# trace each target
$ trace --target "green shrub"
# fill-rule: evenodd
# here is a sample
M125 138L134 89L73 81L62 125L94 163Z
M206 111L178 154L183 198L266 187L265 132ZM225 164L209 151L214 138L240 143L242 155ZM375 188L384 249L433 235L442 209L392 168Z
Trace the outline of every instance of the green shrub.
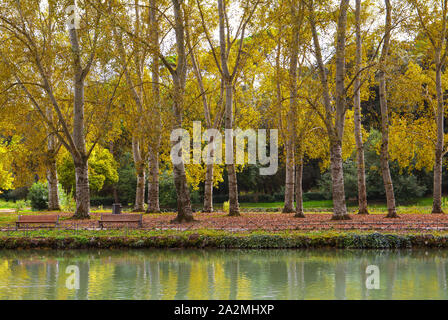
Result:
M214 192L213 197L213 203L216 204L221 204L228 200L228 195L224 194L215 194ZM242 202L244 201L239 200Z
M90 202L91 206L112 206L115 202L114 198L112 197L111 197L92 196L91 197Z
M103 148L97 147L92 153L88 163L89 165L89 187L91 192L98 192L105 186L115 185L119 179L119 175L117 171L118 164L117 164L109 150ZM65 153L58 167L59 180L65 190L69 192L75 189L75 168L71 154Z
M0 198L2 198L8 201L26 200L28 195L29 189L28 187L21 187L13 190L9 190L2 193L0 193Z
M164 171L159 177L159 196L160 206L166 208L177 208L177 195L173 177L171 173ZM190 190L190 198L192 203L197 204L201 203L201 196L199 190Z
M223 203L223 211L228 213L229 212L229 208L230 204L229 201L227 201Z
M176 208L177 206L177 196L174 182L172 174L169 174L169 173L165 171L160 175L159 180L159 197L160 205L163 207L167 207Z
M134 162L131 153L127 152L120 157L119 162L118 175L119 173L119 181L116 186L119 197L119 199L122 204L126 204L131 203L131 205L135 202L136 188L137 183L136 178L136 174ZM105 206L107 204L101 203Z
M329 200L323 193L317 192L308 192L303 194L303 201L318 201Z
M76 203L73 196L73 192L68 193L64 191L64 189L59 183L58 188L59 198L61 209L66 212L74 212L76 208Z
M28 200L30 201L32 209L35 210L44 210L48 209L48 190L46 184L44 184L37 182L39 183L34 183L31 187L28 194Z
M16 214L19 214L21 210L22 211L29 205L27 201L23 200L17 200L13 205L14 210L15 208Z

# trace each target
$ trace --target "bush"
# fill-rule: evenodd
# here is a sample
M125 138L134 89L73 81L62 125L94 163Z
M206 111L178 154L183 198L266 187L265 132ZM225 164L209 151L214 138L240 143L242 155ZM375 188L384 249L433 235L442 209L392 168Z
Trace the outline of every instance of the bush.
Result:
M397 176L394 185L394 191L397 199L398 199L402 202L408 202L411 200L422 197L424 196L427 190L426 186L420 184L416 177L413 174L408 176Z
M22 187L14 190L12 190L6 191L2 193L0 191L0 197L6 200L7 201L11 201L26 200L28 195L29 189L28 187Z
M34 183L31 187L28 194L28 200L30 201L32 209L35 210L44 210L48 209L48 190L46 184L44 184L37 182L39 183Z
M326 195L320 192L308 192L303 194L303 201L317 201L330 200L328 199L327 199Z
M13 205L14 210L15 208L16 214L18 214L25 209L28 205L27 201L23 200L17 200Z
M104 197L96 196L92 196L90 200L91 207L92 206L112 206L115 202L114 198L110 197Z
M275 202L280 202L284 201L284 197L285 197L284 191L276 193L273 195L274 201Z
M112 154L106 149L98 147L92 152L88 162L89 166L89 187L91 192L98 192L104 188L102 187L113 185L117 183L119 179L119 175L117 171L118 165L114 159ZM70 192L75 189L75 168L72 157L69 153L64 153L59 163L58 168L59 181L67 192Z
M160 175L159 180L159 197L160 205L163 207L167 207L176 208L177 206L177 196L174 181L172 175L167 172L164 172Z
M123 204L133 203L135 202L136 188L137 183L136 178L136 173L133 159L131 153L127 152L121 156L119 162L120 165L118 169L119 181L116 186L120 202Z
M58 184L58 190L60 206L63 211L68 212L74 212L76 209L76 203L73 196L73 190L69 193L67 193L64 189L61 184Z
M171 173L164 171L159 177L159 196L160 206L166 208L177 208L177 195L173 177ZM192 204L201 204L201 196L199 190L190 190L190 197Z
M229 201L227 201L223 203L223 211L227 213L229 212L229 208L230 204Z
M213 194L213 203L216 204L222 204L226 201L227 201L229 197L227 196L229 195L223 194Z

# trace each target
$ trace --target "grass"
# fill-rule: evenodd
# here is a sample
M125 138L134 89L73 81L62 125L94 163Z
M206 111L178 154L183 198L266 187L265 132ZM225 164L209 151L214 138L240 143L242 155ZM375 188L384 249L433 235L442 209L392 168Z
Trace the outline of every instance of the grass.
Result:
M118 230L90 231L84 230L36 230L32 231L20 231L0 232L0 249L20 249L43 248L66 249L103 248L216 248L263 249L322 248L371 249L418 248L448 248L448 232L434 232L430 234L411 234L367 232L348 232L326 231L300 232L295 231L281 232L267 232L263 231L251 232L240 232L236 233L225 231L199 230L191 231L168 231Z
M13 203L4 201L5 200L0 200L0 209L13 209Z
M405 204L397 205L397 210L399 214L424 214L431 213L432 202L432 198L420 198ZM332 200L323 200L319 201L308 201L304 202L304 206L305 210L311 210L315 211L321 209L325 212L331 211L333 204ZM284 202L271 202L269 203L240 203L240 207L243 209L278 209L283 208ZM386 205L383 203L369 202L369 208L371 213L384 214L387 210ZM7 202L3 200L0 200L0 209L8 209L15 210L14 202ZM107 209L92 207L91 213L111 212L110 208ZM348 209L352 212L357 210L357 202L347 202ZM0 223L11 220L10 213L6 215L0 213ZM448 198L445 198L443 203L445 211L448 211ZM20 211L21 213L34 214L34 212L29 208ZM216 204L215 208L221 208L222 204ZM124 209L123 212L130 212L132 209ZM12 220L16 219L15 215Z
M243 208L281 208L285 205L284 204L283 202L273 202L269 203L240 203L240 207ZM317 208L332 208L333 204L334 203L330 200L325 200L321 201L310 201L304 202L304 208L308 209Z
M366 231L339 231L335 230L309 231L292 230L286 231L255 231L237 232L202 229L185 231L175 230L143 230L123 228L116 230L72 230L68 229L42 230L0 231L0 249L5 248L13 249L24 248L85 248L89 247L96 248L122 247L137 248L142 247L177 248L190 247L203 248L207 247L214 248L304 248L323 247L346 248L375 248L420 247L448 247L448 231L425 232L424 234L414 234L407 231L382 232ZM418 199L411 205L397 207L398 214L430 214L432 199ZM330 213L331 201L310 201L305 204L308 214L313 213L309 209L316 209L314 213ZM283 202L274 203L245 203L240 206L244 208L282 208ZM0 226L13 225L17 220L17 213L0 213ZM374 204L369 207L372 214L385 214L385 206L381 204ZM1 208L9 208L8 203L2 202ZM44 212L29 212L30 215L40 215ZM70 215L63 215L60 220L70 219ZM101 212L111 211L99 208Z
M402 212L406 212L414 210L415 214L422 213L424 210L425 212L432 209L433 199L429 197L430 198L418 198L414 200L410 201L406 203L397 203L397 210ZM315 201L304 201L304 209L330 209L334 206L332 200L317 200ZM283 208L283 202L272 202L270 203L240 203L241 208ZM387 209L386 204L378 202L372 201L369 204L369 208L373 211L386 211ZM350 209L354 210L357 208L358 202L348 201L346 206ZM445 210L448 210L448 198L443 198L443 206Z

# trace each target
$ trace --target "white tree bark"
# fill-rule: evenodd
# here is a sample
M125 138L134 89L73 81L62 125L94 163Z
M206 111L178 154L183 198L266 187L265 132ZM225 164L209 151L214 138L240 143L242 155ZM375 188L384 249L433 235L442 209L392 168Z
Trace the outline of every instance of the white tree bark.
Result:
M182 128L182 116L184 100L184 95L186 76L186 67L185 32L184 22L183 19L182 0L172 0L175 19L175 28L177 55L178 57L177 66L174 71L170 65L173 84L173 108L175 119L175 123L173 129L177 129ZM184 163L182 162L173 166L173 172L177 195L178 211L177 218L172 222L181 223L194 221L191 205L190 194L187 182Z
M345 52L346 32L348 0L341 0L337 31L336 62L336 89L335 108L333 108L331 101L326 70L323 60L316 24L313 3L309 5L310 11L309 18L311 26L316 58L318 65L320 79L323 91L323 100L325 108L325 122L330 143L330 156L334 212L332 220L346 220L350 218L347 212L345 195L343 171L342 144L346 106L345 99L346 99L344 82L345 74Z
M361 23L361 0L356 0L356 68L355 66L356 77L354 83L354 114L355 134L355 138L357 150L357 164L358 186L358 201L359 209L358 213L362 215L369 214L368 210L366 180L365 170L364 147L362 132L362 125L361 120L362 116L361 105L361 74L360 74L362 66L362 46Z
M381 164L384 188L385 188L386 194L388 213L387 218L398 218L396 208L393 184L390 172L389 163L389 113L387 101L387 94L385 70L386 60L389 53L389 49L391 36L391 9L390 0L385 0L386 8L386 20L384 42L382 50L382 54L380 60L380 68L378 76L379 80L379 89L381 113L382 140L381 151Z

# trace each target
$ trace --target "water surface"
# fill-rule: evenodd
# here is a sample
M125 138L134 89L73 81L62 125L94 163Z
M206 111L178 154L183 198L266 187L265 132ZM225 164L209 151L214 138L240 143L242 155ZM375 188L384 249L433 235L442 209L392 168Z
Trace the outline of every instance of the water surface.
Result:
M447 265L448 261L448 251L387 251L313 250L264 250L260 251L228 250L107 250L83 251L0 251L0 299L286 299L448 299ZM379 290L366 288L367 267L373 265L379 268ZM79 270L79 289L67 288L67 280L70 275L66 273L68 266L76 266Z

